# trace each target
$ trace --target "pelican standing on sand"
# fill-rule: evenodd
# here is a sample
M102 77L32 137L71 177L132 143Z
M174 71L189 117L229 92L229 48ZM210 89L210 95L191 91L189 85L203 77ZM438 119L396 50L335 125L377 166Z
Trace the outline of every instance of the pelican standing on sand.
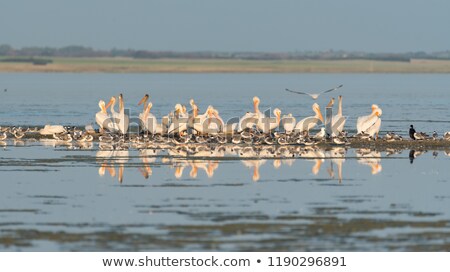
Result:
M259 119L264 117L264 114L259 111L259 106L260 100L256 95L253 99L254 112L248 112L241 118L240 119L238 126L238 132L240 132L246 129L251 129L257 126Z
M334 137L339 136L339 135L343 130L346 120L342 113L342 96L339 96L338 99L338 110L337 114L332 117L332 136Z
M259 118L259 120L257 124L258 129L265 134L268 134L279 126L281 119L281 110L277 108L273 110L275 117L276 118L267 117Z
M301 94L310 96L313 100L317 100L320 95L326 93L336 90L342 87L343 86L342 84L338 86L331 89L327 90L317 93L310 93L299 91L294 91L286 88L285 90L289 92L295 93L297 94Z
M194 108L193 115L194 117L193 122L193 126L194 130L198 132L199 134L203 134L207 132L208 128L206 124L207 123L205 123L209 116L212 108L212 106L208 106L208 107L204 114L199 115L198 112L198 108L196 104L193 104L192 107Z
M150 112L151 109L153 104L151 102L147 103L149 96L147 93L139 102L138 105L144 104L144 108L143 112L139 114L139 118L141 121L142 126L143 130L152 134L156 134L157 130L157 126L158 126L156 117L151 113Z
M359 117L357 120L357 133L365 133L372 137L376 134L376 139L378 139L378 135L381 125L381 120L380 116L382 115L382 111L376 104L372 105L372 112L370 115Z
M216 121L221 129L220 132L224 132L226 134L231 134L236 131L236 129L238 125L238 123L233 123L225 124L225 123L222 118L221 118L217 109L213 108L211 112L212 113L212 117L216 119Z
M99 103L100 111L96 113L96 122L99 126L100 127L100 131L103 132L105 128L106 129L109 129L109 125L111 121L110 118L109 114L107 113L107 109L111 104L111 102L106 105L105 106L105 102L102 100L100 100Z
M156 117L151 113L150 112L151 109L153 104L150 101L147 105L146 109L143 112L139 114L139 118L141 121L142 122L144 131L152 134L153 135L157 133L157 128L158 126Z
M119 112L118 114L115 110L116 98L115 96L112 96L108 105L110 105L111 119L111 121L109 125L109 130L114 133L118 131L119 131L118 123L119 121Z
M141 106L139 105L143 104L143 110L144 112L147 106L147 102L149 98L149 95L147 94L145 94L143 98L138 102L138 106Z
M313 128L320 122L324 122L323 116L322 116L319 105L315 102L312 106L312 108L315 113L315 115L303 119L297 123L294 130L297 132L302 132L306 131L309 132L309 130Z
M119 130L119 131L122 135L126 135L128 131L128 127L130 120L130 119L126 113L125 115L125 108L123 100L123 95L119 93L119 112L116 112L114 108L115 103L117 99L113 96L111 99L110 103L112 103L111 108L111 116L113 120L114 124L113 126L113 130Z
M188 121L189 117L187 113L186 112L186 108L180 104L176 104L175 106L175 110L173 114L174 116L168 130L169 135L170 134L181 134L185 131L187 131L188 125Z
M51 135L55 134L64 133L68 131L61 125L45 125L43 129L39 130L39 133L42 135Z

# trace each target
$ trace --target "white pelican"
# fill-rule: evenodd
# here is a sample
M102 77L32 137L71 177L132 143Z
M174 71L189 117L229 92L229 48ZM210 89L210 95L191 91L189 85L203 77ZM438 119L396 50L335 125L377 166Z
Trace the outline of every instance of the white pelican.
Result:
M121 93L119 96L119 121L118 126L119 124L119 130L123 135L127 134L129 126L129 116L125 114L125 110L124 105L123 96Z
M63 133L67 132L65 128L63 126L59 125L45 125L44 128L39 131L40 134L43 135L50 135Z
M232 134L236 131L238 124L239 123L235 123L225 124L223 120L220 116L218 110L214 108L212 108L210 117L215 119L215 121L218 125L220 129L219 132L223 132L226 134Z
M143 109L142 113L139 114L139 118L141 121L141 126L144 131L149 132L153 134L155 134L157 125L156 118L154 118L154 115L149 113L152 106L151 105L149 109L148 107L148 103L147 102L149 98L149 94L145 94L143 98L137 103L139 107L142 103L143 105ZM144 115L146 115L146 118L144 118Z
M282 119L281 118L281 123L286 133L287 134L291 134L294 129L296 124L296 121L295 116L294 118L290 112L288 115L284 115Z
M256 95L253 99L254 109L254 113L257 118L260 119L265 117L264 114L265 113L260 112L259 108L260 100Z
M257 126L259 119L265 117L264 114L259 111L259 106L260 100L256 95L253 99L254 112L247 112L240 120L238 124L238 132L241 132L246 129L251 129Z
M275 118L267 117L265 117L259 118L259 120L257 124L258 129L264 133L265 134L271 133L271 132L279 126L281 119L281 110L277 108L273 111Z
M314 115L303 119L297 123L294 130L297 132L302 132L306 131L309 132L309 130L316 126L319 122L319 121L323 123L324 121L323 117L321 113L319 105L315 102L312 106L313 111L317 114Z
M96 123L99 125L101 133L104 129L108 129L109 131L111 120L109 115L107 112L107 108L111 105L111 101L107 104L109 105L105 105L105 102L102 100L100 100L98 106L99 104L100 111L96 113L95 119L96 117Z
M337 114L332 117L332 136L334 137L339 136L339 135L343 130L346 120L342 113L342 96L339 96L338 99L338 110Z
M331 89L327 90L317 93L310 93L299 91L294 91L287 89L285 89L286 91L298 94L302 94L310 96L313 100L317 100L320 95L326 93L333 91L342 87L344 85L340 85Z
M143 126L143 130L152 134L156 134L158 125L156 117L151 113L150 112L150 111L152 107L152 103L150 101L143 112L139 114L139 118L141 121Z
M174 117L173 117L168 129L168 133L171 134L176 134L174 133L180 134L185 131L187 130L188 122L189 117L186 111L186 108L180 104L176 104L175 106L175 110L173 114Z
M233 131L233 124L225 126L223 119L220 116L218 110L212 107L211 107L208 113L208 133L211 134L215 134L223 132L226 128L226 130L230 130L232 131L227 131L227 133L232 133Z
M138 102L138 106L141 106L139 105L143 104L143 110L144 112L147 106L147 102L149 98L149 95L147 94L145 94L143 98Z
M110 131L115 133L115 132L119 131L119 129L118 125L119 119L117 119L119 116L119 112L118 114L115 110L116 98L115 96L112 96L108 105L110 105L111 119L111 121L109 125L109 129Z
M369 134L372 138L376 133L376 139L378 138L378 134L381 126L381 121L380 116L382 115L382 111L376 104L372 105L372 112L370 115L359 117L357 120L357 130L358 134L363 132Z
M206 134L208 130L208 125L210 124L204 123L208 121L207 120L211 115L212 106L208 106L208 107L204 114L199 115L198 112L198 108L194 103L194 109L195 107L193 118L193 128L200 134Z

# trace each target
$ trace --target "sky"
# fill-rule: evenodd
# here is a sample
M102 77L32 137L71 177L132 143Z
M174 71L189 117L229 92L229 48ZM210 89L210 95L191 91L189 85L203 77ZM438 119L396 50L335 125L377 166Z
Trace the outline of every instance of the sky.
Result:
M178 0L41 0L2 0L0 18L0 44L8 44L14 47L40 46L61 47L71 45L88 46L97 49L131 49L177 51L229 51L280 52L340 50L374 52L382 52L441 51L450 49L450 0L403 0L378 0L374 1L354 0Z

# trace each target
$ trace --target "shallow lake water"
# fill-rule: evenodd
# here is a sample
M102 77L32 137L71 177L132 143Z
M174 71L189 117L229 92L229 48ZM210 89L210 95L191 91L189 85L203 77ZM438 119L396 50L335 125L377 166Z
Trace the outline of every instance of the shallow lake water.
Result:
M183 151L160 148L141 150L134 148L124 151L100 151L97 143L84 146L56 144L52 141L36 140L17 141L9 140L0 146L0 250L5 251L239 251L446 251L450 249L450 159L450 150L416 150L412 156L411 150L377 150L331 148L279 147L273 151L279 156L261 156L266 151L261 147L225 147L220 150L212 149L212 157L186 155ZM427 132L437 131L440 135L450 129L450 113L448 109L450 79L447 75L242 74L0 74L1 90L7 88L7 92L0 93L0 125L34 126L49 123L81 126L92 122L99 98L105 100L122 91L132 113L138 111L137 103L144 93L149 92L156 116L164 115L178 102L188 103L190 97L195 99L203 110L210 104L216 106L225 118L241 115L252 107L251 100L254 95L261 97L261 107L277 107L298 117L310 115L312 100L287 93L283 89L323 89L340 84L345 86L333 95L344 95L344 114L349 116L346 126L353 131L357 116L369 114L371 104L376 103L383 109L382 132L393 130L405 136L410 123ZM331 96L324 96L317 100L323 108Z

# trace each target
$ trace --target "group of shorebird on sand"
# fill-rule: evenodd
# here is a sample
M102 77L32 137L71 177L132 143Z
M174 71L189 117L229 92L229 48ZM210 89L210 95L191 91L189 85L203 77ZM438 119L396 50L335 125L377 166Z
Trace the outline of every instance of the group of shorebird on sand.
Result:
M137 104L143 106L143 110L139 115L139 131L133 133L129 132L130 118L125 110L123 94L119 94L117 98L113 95L107 104L101 99L98 104L100 111L95 114L95 119L99 129L95 130L93 126L86 126L84 130L56 125L47 125L41 129L36 128L6 127L0 127L0 141L5 141L9 136L15 139L21 139L29 133L49 136L58 141L69 143L74 142L91 142L98 138L99 142L108 144L113 147L130 143L165 142L169 141L176 145L195 143L201 144L216 143L283 145L291 144L306 145L313 145L323 142L338 145L344 145L349 143L349 138L365 140L377 140L381 125L382 110L378 105L372 104L370 114L357 118L356 134L351 136L343 129L347 118L343 115L342 96L338 96L338 106L337 113L333 115L329 121L329 131L322 126L316 134L310 136L310 131L325 122L319 105L315 102L312 106L313 115L297 121L291 113L281 116L281 109L275 108L272 112L274 116L267 116L259 110L260 100L256 95L253 99L253 110L246 112L236 123L225 123L216 108L210 105L203 114L199 114L199 108L192 98L189 103L191 108L189 113L185 105L176 104L173 111L161 118L161 122L151 113L152 103L147 93ZM438 140L438 136L435 131L431 137L424 133L418 132L411 126L409 133L412 140ZM331 92L343 86L339 86L316 94L287 90L293 93L308 95L315 101L321 94ZM382 139L389 142L403 140L401 136L389 131ZM332 108L336 100L332 98L325 108ZM446 132L442 139L450 141L450 132ZM115 110L115 105L118 101L119 107L118 111Z

